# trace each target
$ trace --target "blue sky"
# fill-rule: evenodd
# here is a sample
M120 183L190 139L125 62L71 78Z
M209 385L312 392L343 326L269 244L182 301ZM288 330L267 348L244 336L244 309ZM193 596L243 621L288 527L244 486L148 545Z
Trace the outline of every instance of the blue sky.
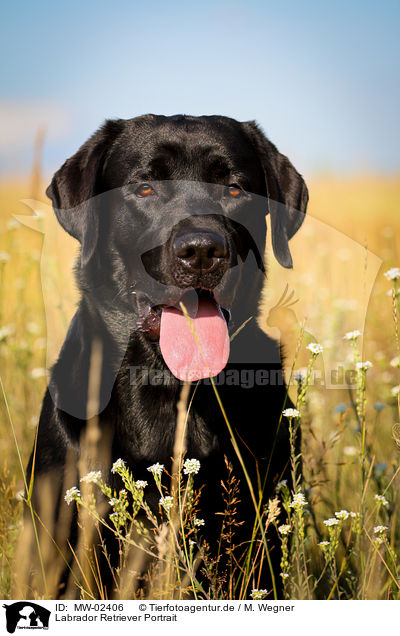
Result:
M297 168L307 176L322 171L346 174L363 171L391 173L400 168L399 146L400 62L399 48L400 6L399 1L339 0L330 4L313 0L272 2L255 0L186 2L181 1L141 3L125 0L21 1L7 4L3 9L0 44L3 63L0 105L2 133L0 143L0 175L28 171L31 160L33 138L39 125L47 128L44 163L47 174L57 168L108 117L130 117L147 112L161 113L224 114L243 120L256 119L281 151L290 156Z

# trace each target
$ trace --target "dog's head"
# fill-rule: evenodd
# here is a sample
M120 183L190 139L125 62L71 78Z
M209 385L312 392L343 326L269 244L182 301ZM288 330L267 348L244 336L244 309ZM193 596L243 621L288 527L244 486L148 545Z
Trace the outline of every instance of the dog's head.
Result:
M116 306L126 313L133 312L138 319L137 328L150 341L159 341L164 360L179 378L186 374L189 359L196 357L200 377L218 372L226 364L229 347L227 324L232 312L232 323L237 328L244 319L255 312L265 270L263 262L266 232L265 214L270 213L273 251L281 266L292 267L292 261L288 243L303 221L308 195L304 181L286 157L282 155L253 122L240 123L222 116L189 117L180 115L171 117L147 115L133 119L106 122L55 175L47 191L61 226L81 243L80 278L86 291L100 290L101 302ZM194 332L201 355L208 357L209 367L206 373L189 342ZM180 355L176 354L176 336L179 332L182 338Z

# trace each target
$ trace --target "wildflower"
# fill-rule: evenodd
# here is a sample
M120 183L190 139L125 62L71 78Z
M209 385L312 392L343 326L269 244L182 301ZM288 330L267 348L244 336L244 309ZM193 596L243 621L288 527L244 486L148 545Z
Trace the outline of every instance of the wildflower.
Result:
M291 529L291 526L287 524L283 525L281 525L278 529L278 530L280 534L285 536L288 535Z
M289 575L288 573L280 573L280 576L283 578L281 579L286 579L290 576Z
M183 470L184 474L189 475L198 473L200 468L200 461L196 459L186 459L184 463Z
M399 277L400 279L400 268L396 267L390 269L386 272L384 274L387 280L397 280Z
M0 329L0 341L4 340L9 336L13 334L15 330L15 326L13 325L7 325L1 328Z
M384 543L384 539L383 541L382 537L379 536L374 538L374 543L378 545L380 545Z
M320 542L319 541L318 546L320 546L321 548L328 547L330 545L330 541L325 540Z
M148 482L144 480L137 480L135 483L136 487L139 489L144 489L148 484Z
M26 326L27 331L32 334L37 334L40 332L40 328L38 324L34 322L28 322Z
M297 409L291 408L286 408L282 413L283 416L286 417L292 418L296 418L300 417L300 413Z
M355 446L345 446L343 450L344 454L348 456L353 456L357 455L359 451L358 450Z
M126 467L125 461L121 458L118 458L113 464L111 471L113 474L118 473Z
M307 505L307 501L303 493L299 492L294 495L291 504L290 502L290 507L297 509L301 508Z
M388 507L389 503L385 496L383 495L376 494L375 497L376 502L386 507L387 505Z
M109 505L113 507L117 504L119 503L119 499L117 498L113 498L108 501Z
M250 595L253 600L260 600L264 598L268 593L268 591L264 589L253 589Z
M48 374L47 373L46 369L42 368L34 368L29 372L29 376L33 379L37 379L43 377L44 377Z
M315 356L323 352L323 347L319 344L315 343L311 343L305 348L307 349Z
M343 338L346 340L349 340L354 341L361 336L361 332L359 330L355 330L353 331L347 332Z
M91 471L80 479L80 482L91 483L96 483L100 480L102 476L101 471Z
M167 512L172 508L174 504L173 497L171 496L160 497L159 503Z
M294 378L296 382L301 383L305 381L307 374L307 368L301 368L297 370L294 375Z
M274 522L278 517L280 512L279 500L278 496L273 499L269 499L268 506L267 511L268 509L267 525Z
M373 406L374 409L379 412L383 411L386 407L386 405L384 403L380 402L375 402Z
M323 522L327 527L337 525L339 524L339 520L336 518L329 518L331 519L324 520Z
M204 519L194 518L193 522L196 527L204 526L205 524L205 523Z
M334 407L334 412L339 413L345 413L347 409L347 405L345 403L341 403Z
M25 497L25 491L23 490L21 490L16 493L15 498L19 501L23 501Z
M400 385L397 385L391 389L391 392L394 397L396 397L400 392Z
M280 480L276 486L276 491L278 491L282 490L282 489L287 487L287 480Z
M338 512L335 512L335 515L337 519L341 520L345 520L349 517L349 513L348 511L343 509Z
M10 254L4 251L0 252L0 262L4 263L8 261L10 258Z
M383 534L387 532L388 528L387 526L379 525L375 527L374 528L374 533L377 534Z
M350 517L354 518L358 518L360 517L360 513L358 512L352 512L354 511L350 512Z
M388 226L386 226L382 228L381 233L385 238L390 238L394 235L392 227Z
M74 486L66 491L64 499L69 506L73 501L77 501L80 497L80 492L78 488Z
M357 362L356 365L356 369L366 371L373 366L371 362L370 361L367 361L363 362Z
M390 361L390 366L394 368L399 367L400 367L400 357L398 356L394 358Z
M164 467L164 465L157 462L151 466L146 469L154 475L158 475L158 476L162 474Z

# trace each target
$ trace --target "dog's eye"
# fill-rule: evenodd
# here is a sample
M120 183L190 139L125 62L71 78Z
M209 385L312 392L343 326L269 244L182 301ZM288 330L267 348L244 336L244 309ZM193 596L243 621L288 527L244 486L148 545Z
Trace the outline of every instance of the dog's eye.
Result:
M146 197L150 195L154 192L152 187L149 184L145 183L143 184L142 184L136 189L135 193L137 196L141 198Z
M237 198L241 196L242 194L242 189L238 186L235 184L233 184L228 187L229 195L235 198Z

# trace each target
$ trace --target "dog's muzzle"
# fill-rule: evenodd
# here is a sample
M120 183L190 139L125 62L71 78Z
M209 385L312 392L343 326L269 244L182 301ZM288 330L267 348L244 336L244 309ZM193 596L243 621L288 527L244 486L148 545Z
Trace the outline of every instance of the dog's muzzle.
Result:
M225 238L216 232L202 229L192 229L194 230L177 233L172 243L173 270L175 279L179 287L202 287L210 290L218 284L229 266L228 247Z

